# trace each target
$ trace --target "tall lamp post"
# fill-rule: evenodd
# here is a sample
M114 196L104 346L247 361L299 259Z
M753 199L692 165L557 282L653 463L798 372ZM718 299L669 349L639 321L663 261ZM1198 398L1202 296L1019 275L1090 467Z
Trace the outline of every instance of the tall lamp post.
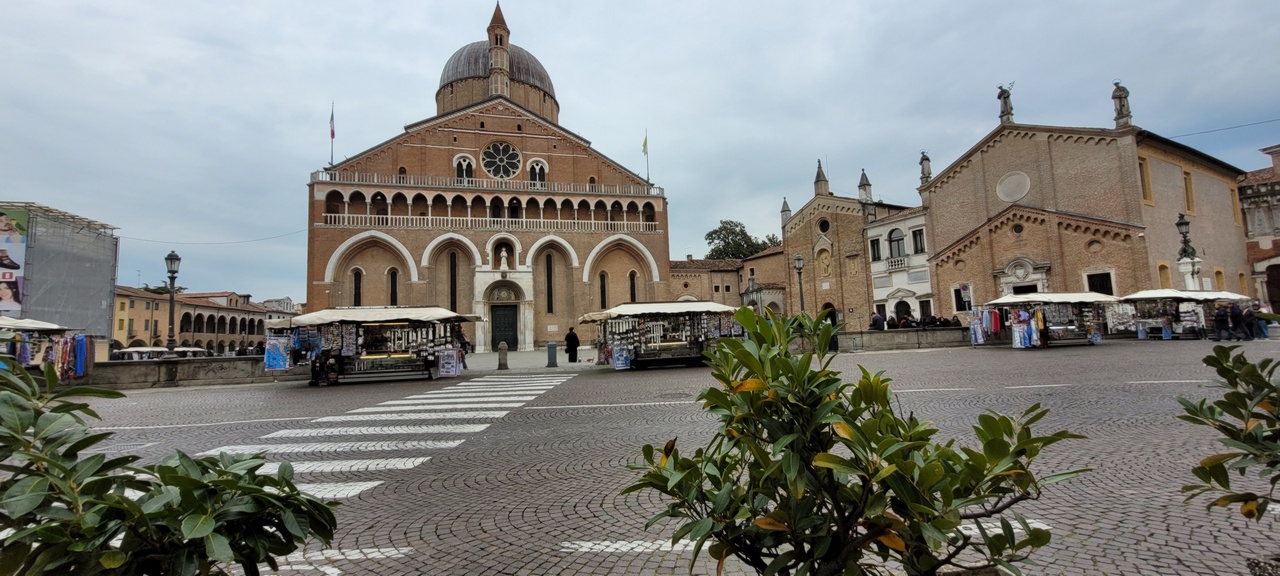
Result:
M803 289L802 272L804 265L804 257L800 254L796 254L794 258L794 267L797 273L798 280L799 294L800 312L804 313L804 300Z
M169 278L169 316L168 337L166 345L168 351L166 355L169 357L174 357L174 351L177 345L174 328L176 281L180 265L181 257L172 250L165 258L166 267Z
M1184 275L1184 283L1187 290L1201 290L1197 277L1200 271L1201 260L1197 256L1197 252L1191 244L1189 239L1190 223L1181 212L1175 225L1182 238L1178 261L1179 271Z

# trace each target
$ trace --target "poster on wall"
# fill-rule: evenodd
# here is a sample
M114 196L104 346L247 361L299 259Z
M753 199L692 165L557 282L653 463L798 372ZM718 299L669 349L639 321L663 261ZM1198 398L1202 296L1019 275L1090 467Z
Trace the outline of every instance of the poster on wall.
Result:
M438 377L456 377L460 375L458 349L444 349L436 352L437 360L437 373Z
M24 281L25 251L29 224L28 211L8 211L0 213L0 313L13 317L19 317L22 309L22 292Z
M265 346L265 369L269 371L287 370L289 357L291 336L287 335L270 335L266 337Z

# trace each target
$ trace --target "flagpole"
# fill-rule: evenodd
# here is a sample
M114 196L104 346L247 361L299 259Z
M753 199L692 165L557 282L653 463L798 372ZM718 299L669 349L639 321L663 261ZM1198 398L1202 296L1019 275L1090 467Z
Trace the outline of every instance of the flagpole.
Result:
M334 142L336 135L334 121L334 104L335 103L331 102L331 116L330 120L331 140L331 147L330 162L329 166L332 167L334 163L333 159L334 157Z
M647 148L647 129L646 129L644 141L644 145L643 149L646 160L646 181L651 183L649 165L649 156Z

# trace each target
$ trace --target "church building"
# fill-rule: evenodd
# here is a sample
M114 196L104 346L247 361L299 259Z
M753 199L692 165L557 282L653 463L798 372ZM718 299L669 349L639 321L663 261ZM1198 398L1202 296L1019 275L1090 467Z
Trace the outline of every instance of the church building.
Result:
M511 33L498 6L487 28L487 39L462 46L445 62L436 94L436 116L407 125L402 133L312 175L309 183L308 308L312 310L348 306L438 305L486 319L469 326L477 351L491 350L504 340L511 350L530 350L549 341L560 341L581 314L627 302L669 300L669 252L667 202L663 190L595 149L588 140L558 124L559 106L550 74L530 52L510 42Z

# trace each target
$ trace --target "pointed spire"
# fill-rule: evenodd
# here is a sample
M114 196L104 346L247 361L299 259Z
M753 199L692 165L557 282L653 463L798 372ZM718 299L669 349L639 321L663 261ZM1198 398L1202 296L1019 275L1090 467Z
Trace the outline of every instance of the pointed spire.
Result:
M862 169L859 184L860 188L865 186L867 187L872 186L865 172L865 169Z
M491 27L499 26L497 27L507 28L503 14L499 3L496 3L495 10L489 25Z
M829 188L829 183L822 168L821 162L819 159L818 164L817 172L814 183L815 196L831 195Z
M791 210L787 202L785 196L784 198L780 212L781 220L785 236L785 227L786 223L791 217Z
M790 208L787 201L785 197L784 198L781 210L783 212L790 212Z
M863 168L858 186L860 200L867 201L872 201L871 184L865 172Z

